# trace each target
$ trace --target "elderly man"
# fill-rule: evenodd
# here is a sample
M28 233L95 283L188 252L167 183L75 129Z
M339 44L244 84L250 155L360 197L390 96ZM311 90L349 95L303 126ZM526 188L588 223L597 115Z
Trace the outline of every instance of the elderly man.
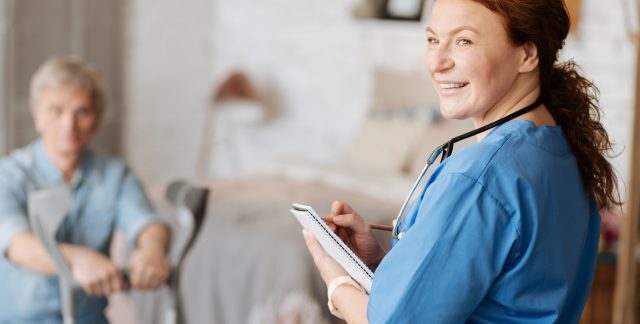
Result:
M60 58L47 61L40 67L31 80L30 103L33 119L40 138L0 160L0 322L39 323L61 322L61 314L58 282L55 276L57 269L42 245L30 230L27 214L27 195L34 188L66 183L73 192L73 208L57 233L60 248L83 292L76 299L76 321L80 323L96 323L107 322L103 312L107 304L106 296L125 289L122 272L109 258L109 248L114 229L121 229L136 247L129 264L131 287L141 289L154 289L162 286L169 276L170 268L166 254L169 242L169 231L152 210L138 181L122 162L99 154L87 147L99 124L104 108L104 97L100 77L94 68L78 60Z

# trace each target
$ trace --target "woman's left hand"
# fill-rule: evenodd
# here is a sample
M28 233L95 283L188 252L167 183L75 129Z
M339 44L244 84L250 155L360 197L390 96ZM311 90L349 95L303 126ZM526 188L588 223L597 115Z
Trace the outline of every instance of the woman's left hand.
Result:
M313 258L314 262L326 284L329 285L333 279L348 274L344 268L330 256L326 252L312 233L306 230L303 230L303 234L307 247Z

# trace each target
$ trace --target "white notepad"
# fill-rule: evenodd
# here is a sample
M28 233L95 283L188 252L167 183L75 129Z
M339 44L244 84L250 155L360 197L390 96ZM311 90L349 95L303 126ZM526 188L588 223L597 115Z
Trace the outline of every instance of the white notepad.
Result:
M343 267L349 274L356 281L369 293L370 292L374 275L371 271L364 263L326 224L311 207L297 203L292 205L291 212L296 217L303 227L313 233L316 238L327 253Z

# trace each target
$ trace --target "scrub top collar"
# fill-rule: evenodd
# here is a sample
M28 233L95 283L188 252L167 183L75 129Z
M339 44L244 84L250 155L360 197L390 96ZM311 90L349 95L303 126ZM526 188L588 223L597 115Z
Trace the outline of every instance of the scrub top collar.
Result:
M34 142L34 161L35 171L39 174L36 178L44 182L38 185L44 186L64 183L64 177L60 171L51 161L47 155L41 138ZM81 184L88 173L93 157L93 153L88 149L84 149L78 166L74 172L74 175L71 182L71 188L76 189Z
M551 126L547 125L541 126L536 126L531 120L512 120L500 125L492 130L483 140L488 140L495 135L497 136L513 134L515 132L520 132L525 136L528 142L542 149L558 155L562 155L571 153L571 149L564 136L562 128L559 126ZM548 140L551 138L555 138L558 140Z
M561 127L557 126L536 126L531 120L510 120L490 130L486 137L479 143L488 143L499 140L503 137L518 134L533 145L547 151L560 155L570 154L570 148L564 137ZM419 195L409 209L405 217L398 226L399 232L406 232L411 225L415 220L418 210L417 211L418 204L414 203L423 200L428 185L424 185L420 191ZM391 248L399 241L394 237L391 242ZM440 167L448 163L449 158L440 163ZM456 157L456 152L454 152L452 157ZM465 151L464 147L459 151Z

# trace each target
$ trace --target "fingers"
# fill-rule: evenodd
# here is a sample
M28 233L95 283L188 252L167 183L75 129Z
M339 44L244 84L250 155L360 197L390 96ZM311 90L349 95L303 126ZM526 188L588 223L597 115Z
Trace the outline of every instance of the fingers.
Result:
M303 230L304 239L308 249L313 258L314 262L326 284L328 283L334 278L338 276L348 274L333 258L328 255L314 236L306 230Z
M317 265L317 260L322 257L322 255L326 254L324 250L319 243L316 238L305 229L303 229L303 235L304 239L309 251Z
M147 289L151 289L155 286L153 284L156 278L155 277L153 270L148 267L137 267L131 270L133 274L131 279L131 283L133 288L146 290Z
M93 250L81 247L77 247L72 250L73 252L70 264L74 280L78 283L87 294L95 296L106 296L118 292L122 290L122 274L116 265L106 256Z
M98 284L99 290L98 294L104 296L110 295L112 293L110 285L110 279L108 275L107 273L107 275L103 275L103 277L99 280Z
M132 264L131 275L131 284L132 288L147 290L150 289L156 289L162 287L166 282L171 270L168 264L154 264L146 263L144 264Z
M82 287L88 295L97 296L106 296L122 291L123 286L123 282L121 276L120 271L114 266L99 272L94 276L90 278L83 284L81 284Z
M130 282L131 288L141 288L143 280L143 275L142 271L132 264L131 266L130 275Z
M323 219L325 220L325 222L330 229L334 232L338 231L337 230L337 226L332 222L327 220L327 219Z
M84 291L89 295L94 296L100 296L100 285L98 281L93 281L82 286Z
M337 226L342 227L347 227L351 229L355 232L366 232L370 231L370 226L364 220L361 216L356 213L349 213L347 214L343 214L334 216L332 220Z
M320 244L314 236L306 230L303 230L303 234L305 242L309 251L312 256L314 263L318 269L322 277L326 280L326 269L325 271L326 264L330 258L326 253Z
M315 237L312 237L306 229L302 229L302 236L304 237L304 241L307 245L307 249L309 249L309 252L313 258L314 262L316 259L320 254L324 252Z
M354 211L351 206L344 202L339 200L335 200L332 204L331 209L331 215L333 216L343 214L354 213Z
M112 275L109 281L109 286L111 290L112 293L119 292L123 290L124 288L124 281L122 276L119 271L114 275Z
M370 230L369 226L359 214L355 212L353 208L344 202L337 200L332 203L330 216L329 215L324 218L325 221L333 231L339 233L340 231L339 227L346 227L358 232L364 232Z
M131 280L131 287L141 289L155 289L164 285L168 277L171 270L167 256L168 245L170 234L166 226L158 224L154 224L141 233L138 238L138 245L134 254L131 258L130 267L132 275Z

